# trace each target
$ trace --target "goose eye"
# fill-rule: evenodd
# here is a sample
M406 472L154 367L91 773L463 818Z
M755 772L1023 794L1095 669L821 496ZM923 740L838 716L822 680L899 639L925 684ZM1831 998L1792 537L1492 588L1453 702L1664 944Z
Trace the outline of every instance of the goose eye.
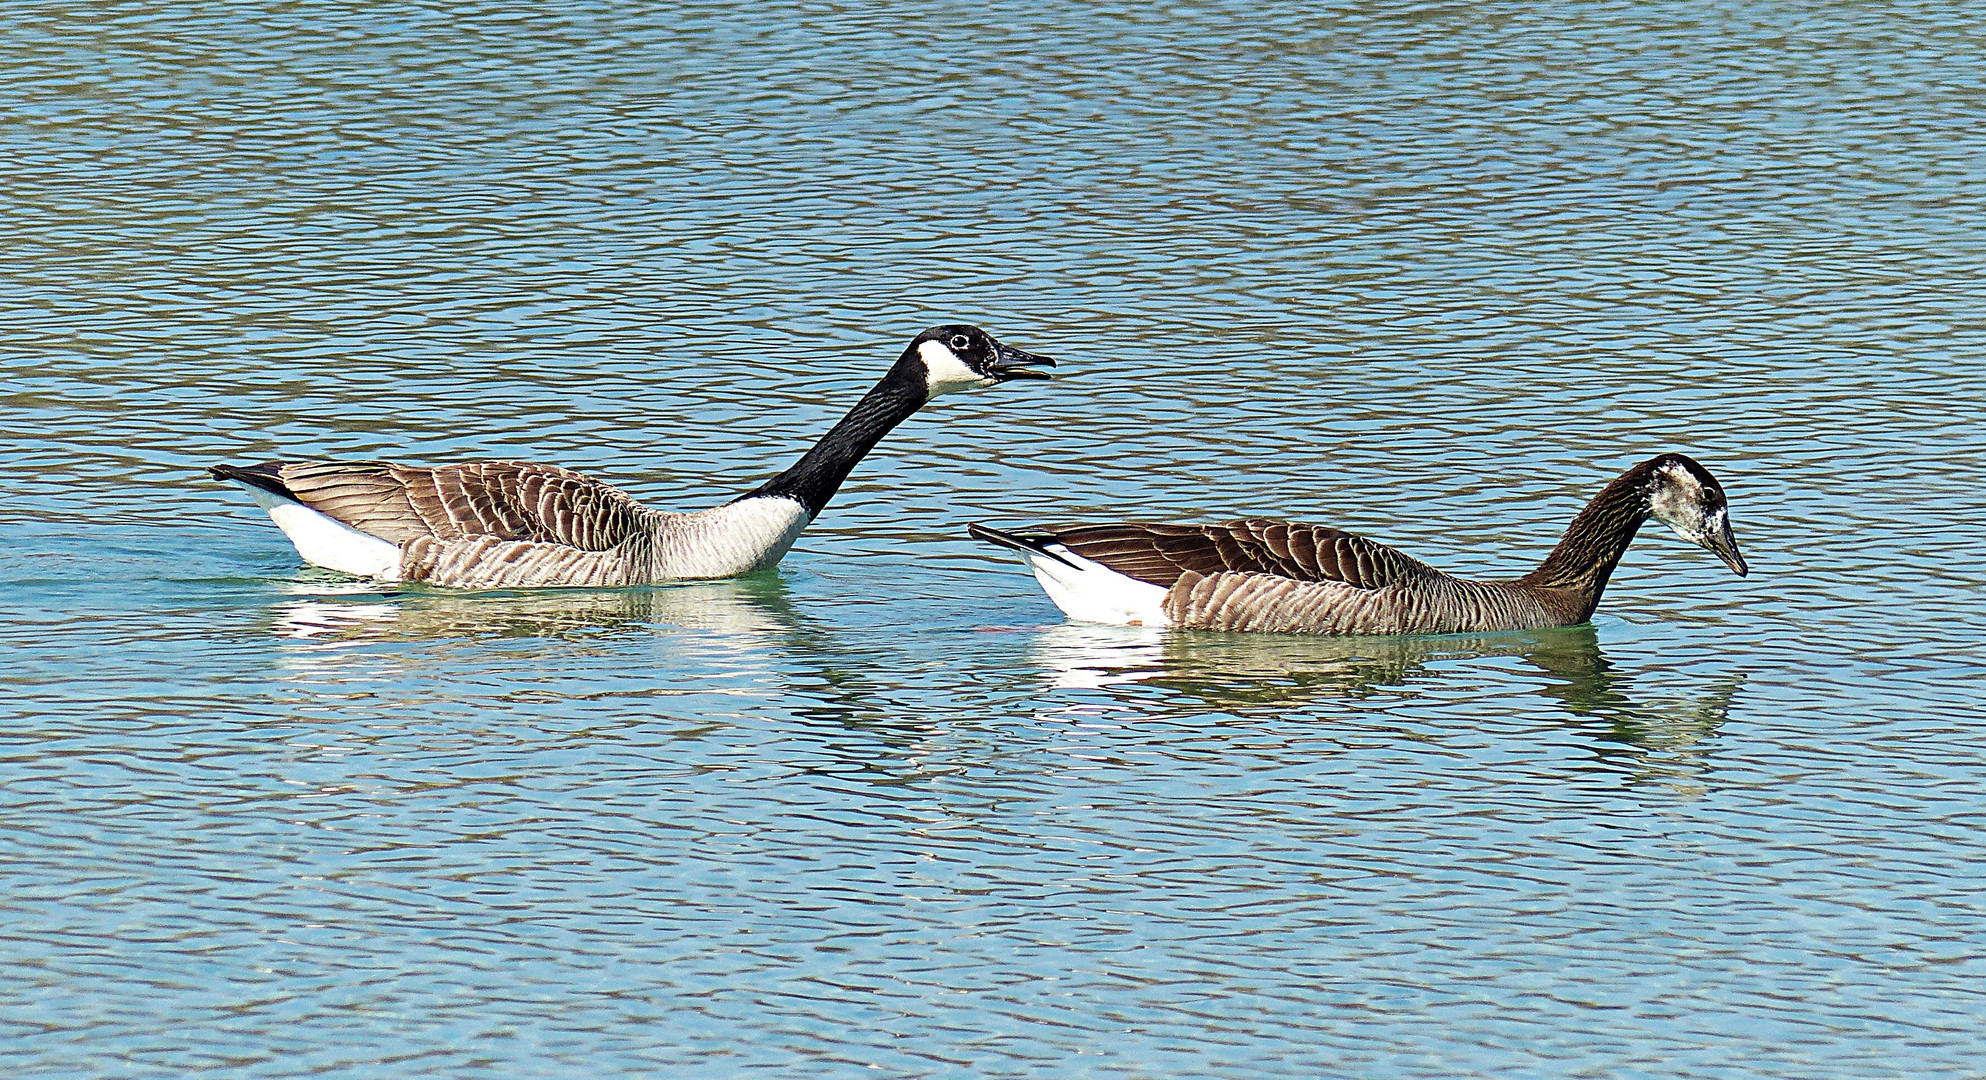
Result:
M963 352L969 345L969 339L964 335L960 334L953 337L950 343L955 352Z

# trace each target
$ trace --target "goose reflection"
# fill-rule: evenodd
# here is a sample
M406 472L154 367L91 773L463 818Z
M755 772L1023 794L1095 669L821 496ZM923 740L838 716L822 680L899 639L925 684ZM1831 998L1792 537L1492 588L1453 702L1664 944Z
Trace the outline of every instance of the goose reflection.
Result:
M617 725L693 724L698 734L738 722L734 707L785 736L798 732L809 752L781 762L781 768L885 786L915 783L967 767L951 758L948 727L920 711L922 689L903 672L917 663L912 654L878 645L873 634L840 631L830 622L795 611L777 574L639 589L479 592L409 589L384 592L370 583L321 582L300 586L274 610L271 629L286 640L286 668L317 707L427 712L437 703L490 702L518 723L572 701L616 704L597 714L614 718L589 727L589 738L607 738Z
M1600 736L1607 741L1647 750L1684 751L1714 734L1727 720L1732 703L1746 676L1741 671L1718 676L1693 692L1664 693L1656 686L1656 672L1626 672L1614 664L1598 646L1596 632L1589 626L1580 628L1588 642L1577 649L1542 650L1523 657L1553 678L1541 691L1559 702L1573 716L1601 721L1608 726Z
M1202 706L1242 714L1284 713L1305 704L1413 694L1444 677L1451 662L1476 663L1510 657L1534 667L1548 678L1539 691L1585 727L1599 720L1601 740L1646 751L1682 752L1713 734L1725 721L1743 674L1719 676L1707 688L1679 697L1646 692L1641 684L1653 682L1652 674L1623 671L1604 654L1593 625L1517 633L1431 636L1325 637L1199 633L1068 623L1043 631L1036 645L1037 660L1057 686L1120 693L1161 691Z
M470 638L587 638L641 628L672 627L763 640L804 630L775 574L748 578L634 589L525 591L481 593L416 588L384 591L370 582L299 583L291 587L297 598L280 603L273 612L273 630L281 636L328 646Z

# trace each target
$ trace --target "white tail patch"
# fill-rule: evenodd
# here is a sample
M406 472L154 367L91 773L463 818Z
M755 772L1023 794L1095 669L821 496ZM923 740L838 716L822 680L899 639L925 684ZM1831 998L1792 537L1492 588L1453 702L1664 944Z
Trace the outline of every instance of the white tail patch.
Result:
M267 510L275 524L286 534L304 560L316 566L358 576L397 581L400 568L400 548L390 542L360 531L300 503L243 482L257 504Z
M1162 610L1167 589L1124 575L1078 555L1059 544L1049 544L1047 549L1067 562L1032 552L1025 553L1041 586L1052 601L1072 620L1109 624L1163 627L1171 624Z

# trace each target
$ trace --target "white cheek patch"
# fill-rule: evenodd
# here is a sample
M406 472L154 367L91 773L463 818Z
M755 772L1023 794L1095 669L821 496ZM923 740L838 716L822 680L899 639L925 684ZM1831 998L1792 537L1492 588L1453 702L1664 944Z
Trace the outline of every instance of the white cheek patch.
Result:
M1704 545L1710 537L1719 536L1728 510L1721 508L1709 514L1701 513L1707 497L1703 484L1694 474L1678 466L1669 466L1661 472L1662 481L1650 501L1650 511L1655 518L1669 526L1678 537L1692 544Z
M1707 546L1710 541L1721 536L1726 529L1727 510L1721 508L1691 527L1681 518L1668 522L1673 532L1685 541L1701 546Z
M1703 493L1701 483L1685 469L1673 465L1661 470L1661 481L1657 486L1650 501L1650 511L1658 519L1681 532L1683 522L1691 518L1691 509L1702 505Z
M996 380L971 370L949 347L933 339L919 344L919 356L927 369L927 396L934 397L946 392L963 388L989 385Z

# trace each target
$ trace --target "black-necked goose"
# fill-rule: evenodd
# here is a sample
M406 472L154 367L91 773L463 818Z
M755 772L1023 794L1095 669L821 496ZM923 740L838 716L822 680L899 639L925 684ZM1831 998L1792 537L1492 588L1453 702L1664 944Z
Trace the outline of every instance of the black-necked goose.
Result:
M892 429L940 393L1016 379L1045 379L1053 360L1004 345L973 325L943 325L919 334L881 380L791 468L728 504L697 512L677 513L648 509L617 488L555 466L500 460L420 468L381 462L294 462L212 467L212 476L244 485L290 538L303 558L314 565L369 578L467 588L634 585L674 580L732 577L773 566L830 500L855 465Z
M1690 457L1668 452L1628 469L1585 507L1541 566L1515 582L1485 582L1457 579L1384 545L1328 527L1252 519L1219 525L1113 524L1022 534L971 525L973 536L1023 552L1047 594L1070 618L1093 622L1235 631L1347 634L1428 634L1516 630L1578 625L1589 620L1612 572L1641 525L1651 517L1668 524L1679 536L1714 553L1741 577L1749 571L1730 528L1725 495L1717 479Z

